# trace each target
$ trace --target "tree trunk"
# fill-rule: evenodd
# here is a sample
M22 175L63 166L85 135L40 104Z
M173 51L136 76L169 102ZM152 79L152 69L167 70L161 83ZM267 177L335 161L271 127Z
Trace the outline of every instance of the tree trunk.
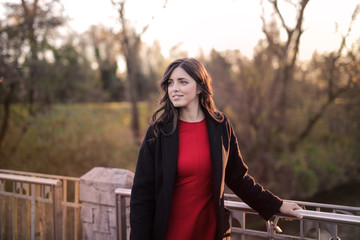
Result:
M15 92L16 84L17 83L13 82L10 84L10 88L9 92L5 98L3 105L4 107L4 115L2 121L0 132L0 149L2 148L2 144L4 140L6 133L8 129L8 122L9 124L10 114L11 102L14 92Z
M34 24L38 7L38 0L34 0L34 1L30 10L27 4L24 0L22 0L22 6L24 11L27 36L26 38L30 41L30 47L31 55L29 67L29 76L27 88L28 98L28 111L31 117L35 115L35 111L34 107L37 81L38 73L37 74L38 54L38 45L35 33Z
M139 115L138 106L137 101L138 103L137 83L135 66L136 64L135 60L130 59L131 57L127 60L128 81L129 85L130 101L131 105L132 121L132 126L131 124L133 134L135 139L136 144L140 144L140 136Z

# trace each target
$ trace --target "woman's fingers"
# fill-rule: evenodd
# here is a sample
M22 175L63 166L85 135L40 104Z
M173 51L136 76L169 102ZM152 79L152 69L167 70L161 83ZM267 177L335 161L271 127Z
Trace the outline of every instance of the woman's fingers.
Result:
M283 203L281 207L280 208L280 212L287 215L291 215L296 217L300 219L304 218L303 217L302 215L294 211L294 210L301 209L296 203L289 202L287 201L283 201Z

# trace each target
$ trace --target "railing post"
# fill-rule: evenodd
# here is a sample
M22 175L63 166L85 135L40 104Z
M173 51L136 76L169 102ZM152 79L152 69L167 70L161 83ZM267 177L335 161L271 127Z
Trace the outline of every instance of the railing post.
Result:
M14 199L11 204L12 204L12 211L13 215L12 220L12 237L15 238L17 231L16 223L17 221L17 202L15 197ZM16 188L16 184L13 184L13 192Z
M121 217L122 221L121 222L122 236L122 240L126 240L127 231L126 222L126 204L125 197L123 196L121 196L120 201Z
M231 220L230 224L231 230L233 226L232 225L232 219L236 219L240 225L241 230L244 232L245 232L246 228L245 223L246 225L246 222L245 213L241 211L232 211L230 216L231 216L230 222ZM243 233L241 236L241 240L245 240L245 236Z
M26 209L27 213L26 220L27 229L26 234L27 239L31 239L31 205L29 201L26 201ZM26 196L30 198L31 197L30 192L30 185L32 184L26 183L25 186Z
M126 201L125 196L121 195L122 194L117 194L116 197L116 209L117 215L116 213L117 227L117 240L126 240L127 238L127 234L126 215Z
M80 220L80 212L76 206L75 210L74 217L75 228L74 231L74 240L78 240L78 230L80 223L79 218ZM77 181L75 183L75 198L74 202L77 207L80 204L79 203L79 187L80 183L81 182Z
M3 217L4 216L3 209L3 197L1 193L0 195L0 239L2 240L4 230L3 232L3 228L4 224ZM4 192L4 181L0 179L0 193Z
M39 204L40 214L39 212L40 219L39 224L40 236L40 240L43 240L44 238L44 233L45 235L44 228L45 223L46 225L45 220L46 222L45 217L44 202L40 201ZM40 187L39 198L40 196L40 200L41 199L45 198L46 193L46 187L49 187L44 185L43 185L38 187Z
M66 205L67 199L67 180L63 180L63 193L62 198L64 203L62 207L63 208L62 225L62 229L63 239L66 239L66 234L67 230L66 226L67 218L67 209Z
M30 184L31 193L30 210L30 216L31 236L31 240L35 240L36 236L36 221L35 223L36 215L36 202L35 204L36 198L36 189L34 184Z
M321 231L320 227L320 223L318 222L316 222L316 239L319 240L320 240L320 236L321 234L320 229ZM320 212L320 208L318 208L320 207L316 208L316 211Z
M127 198L130 198L131 194L131 189L118 188L115 190L116 202L116 218L117 236L117 240L127 240L128 238L127 234L128 230L127 225L127 218L128 214L127 209Z
M300 222L300 240L303 240L304 238L304 234L305 236L304 231L304 220L301 219Z
M57 240L63 240L62 227L63 227L62 222L63 218L62 199L62 182L58 180L55 186L53 186L53 207L54 227L54 239Z
M241 219L240 224L241 222L241 227L245 232L246 226L246 222L245 213L243 212L241 212ZM245 235L242 235L241 238L241 240L245 240Z
M116 237L117 235L116 239L119 240L121 240L122 236L121 235L121 218L120 220L121 212L120 206L121 202L120 200L121 196L117 194L115 195L116 203Z

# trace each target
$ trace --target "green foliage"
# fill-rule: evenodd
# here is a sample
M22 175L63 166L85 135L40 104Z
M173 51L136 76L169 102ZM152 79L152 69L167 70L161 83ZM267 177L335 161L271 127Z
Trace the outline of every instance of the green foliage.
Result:
M274 172L277 176L273 178L271 185L272 189L277 192L283 192L287 197L296 196L302 198L307 198L316 193L328 190L350 181L358 181L358 169L360 169L359 161L355 157L358 150L355 146L356 140L354 136L346 134L332 133L325 129L323 120L317 126L316 130L312 133L312 137L305 142L294 152L284 152L278 159Z
M9 131L0 154L1 154L0 168L73 176L79 177L94 167L102 166L104 167L125 168L134 171L138 152L138 146L131 141L133 137L130 128L130 107L128 103L107 103L103 104L89 104L55 105L52 110L45 115L40 115L32 121L30 128L22 138L20 139L22 128L24 121L29 121L26 111L22 105L13 105L12 110L12 118ZM148 119L149 109L144 103L140 103L140 112L142 119ZM142 133L147 126L147 121L141 121ZM21 141L16 151L12 150L19 140Z
M206 60L206 66L214 79L215 99L218 107L226 113L231 120L237 135L240 148L245 161L256 180L271 190L284 197L308 197L318 192L333 188L341 184L353 181L358 181L360 169L360 161L358 147L360 143L360 106L359 89L354 81L347 85L345 80L354 79L359 75L359 59L343 56L340 60L344 64L343 68L332 65L332 61L324 61L329 57L315 55L312 61L300 67L296 66L293 76L288 80L286 90L279 78L279 62L269 46L260 41L255 55L252 60L248 60L235 51L212 52L211 57ZM283 104L283 93L286 97L286 104ZM333 87L332 93L328 90ZM346 71L350 66L352 70ZM333 75L329 76L331 70Z
M98 102L106 99L106 94L101 90L100 82L96 77L96 72L91 69L90 64L77 50L71 42L69 42L58 48L52 48L52 53L55 59L54 63L49 63L47 78L45 82L47 88L43 89L51 96L52 102L58 103L81 102L85 102L89 101L94 102Z

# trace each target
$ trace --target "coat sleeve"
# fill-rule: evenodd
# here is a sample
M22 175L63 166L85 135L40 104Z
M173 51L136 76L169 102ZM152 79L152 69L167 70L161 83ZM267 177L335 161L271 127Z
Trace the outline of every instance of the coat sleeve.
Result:
M229 155L225 175L225 181L228 187L239 197L247 204L252 208L258 212L260 216L267 220L273 216L274 214L278 212L282 204L282 200L278 197L273 194L269 191L264 189L260 184L256 183L253 177L248 174L248 168L243 160L238 146L238 142L236 136L232 127L228 119L226 117L225 119L227 126L227 131L229 138Z
M152 239L153 231L153 222L155 207L155 169L154 165L155 153L154 147L155 137L152 131L153 131L151 127L149 127L139 151L137 166L136 167L130 202L130 224L131 228L130 237L131 240L140 240Z

